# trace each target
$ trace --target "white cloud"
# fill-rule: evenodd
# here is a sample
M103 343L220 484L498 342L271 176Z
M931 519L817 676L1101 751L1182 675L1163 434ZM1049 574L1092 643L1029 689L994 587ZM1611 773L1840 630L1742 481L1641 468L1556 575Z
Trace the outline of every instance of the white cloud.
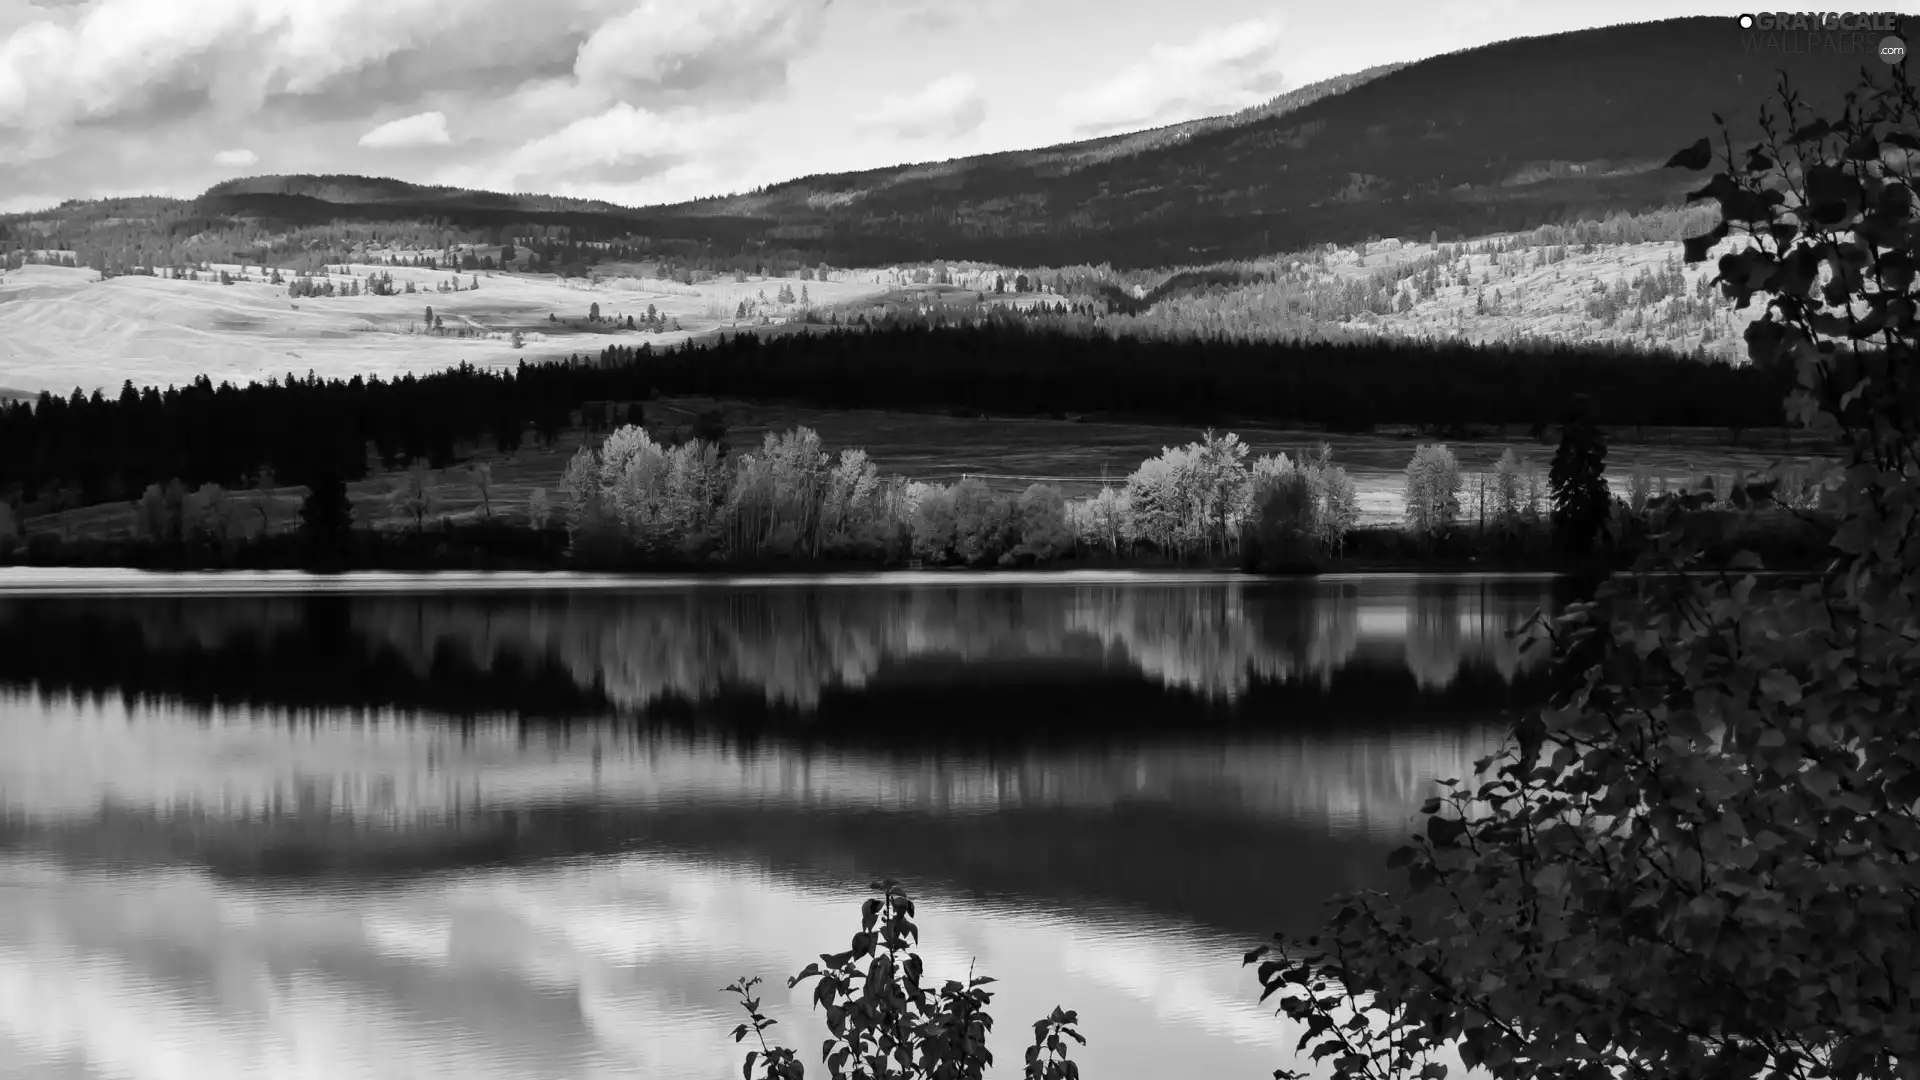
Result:
M0 215L9 214L30 213L52 208L65 201L70 196L40 195L18 195L0 198Z
M737 116L675 120L622 102L595 115L578 119L551 133L525 142L501 156L440 170L434 182L481 189L546 192L630 203L640 197L679 198L687 181L696 177L712 183L725 179L713 155L730 156L726 145L742 135Z
M273 105L348 116L378 107L427 109L432 95L497 96L499 87L575 74L594 85L596 107L621 97L643 105L646 92L736 98L780 86L790 56L816 38L823 4L788 0L647 0L636 7L632 0L466 0L325 0L85 0L64 9L29 7L31 18L0 38L0 154L25 133L67 133L80 121L139 124L211 113L231 122Z
M428 111L389 121L366 132L358 141L359 146L382 149L444 145L451 141L445 113L440 111Z
M570 175L691 177L699 173L672 140L657 145L662 112L704 127L780 97L793 62L819 40L827 0L308 0L0 0L0 190L98 194L125 165L127 146L146 146L139 178L144 190L196 191L238 164L218 156L237 145L295 171L379 170L394 146L444 146L442 168L538 181ZM486 116L485 126L452 139L446 117ZM704 150L700 169L741 157L725 146ZM587 147L584 132L620 129L612 147ZM366 117L401 117L369 132ZM730 175L721 167L710 180L725 185Z
M1004 27L1017 18L1024 0L969 0L965 3L955 3L950 0L852 0L867 8L861 12L861 19L884 20L889 33L902 39L938 37L969 26Z
M859 124L862 129L903 138L958 138L977 130L986 119L986 102L975 79L967 73L955 73L929 83L915 93L886 98L878 108L860 119Z
M216 164L225 167L245 167L257 163L259 157L252 150L244 148L237 148L220 151L213 156Z
M580 47L572 72L580 84L617 101L651 93L699 90L703 100L710 103L718 96L755 96L769 86L785 83L787 59L817 39L827 5L817 0L708 0L704 4L678 0L643 0L629 12L602 23Z
M1278 66L1281 26L1276 19L1256 19L1213 29L1183 45L1152 45L1146 58L1062 102L1063 111L1081 134L1089 134L1156 125L1236 110L1266 101L1285 88Z

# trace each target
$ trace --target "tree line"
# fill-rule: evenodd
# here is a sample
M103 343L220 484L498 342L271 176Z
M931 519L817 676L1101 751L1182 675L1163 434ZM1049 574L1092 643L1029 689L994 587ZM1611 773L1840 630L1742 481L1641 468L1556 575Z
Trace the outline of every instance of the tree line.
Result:
M1156 340L1054 329L1021 317L992 317L945 328L896 324L771 336L727 335L695 351L648 352L612 345L601 352L599 373L581 376L604 385L733 398L793 400L828 408L960 409L968 412L1031 415L1098 412L1165 418L1198 426L1230 422L1302 423L1349 431L1395 422L1443 433L1472 425L1545 427L1573 394L1587 394L1597 422L1611 426L1703 426L1749 429L1780 424L1791 373L1605 346L1528 343L1482 346L1453 342L1386 340L1249 341L1191 336Z
M170 480L244 487L269 474L285 484L305 484L324 472L349 480L422 459L438 469L485 442L509 453L530 437L550 445L594 402L632 402L663 394L794 400L835 408L944 409L1034 415L1103 411L1206 425L1233 421L1294 422L1348 430L1393 421L1444 432L1468 425L1533 425L1543 431L1573 392L1588 394L1597 423L1758 427L1779 423L1785 376L1775 371L1607 349L1375 342L1140 341L1029 328L1024 319L966 327L807 331L771 338L744 333L670 348L610 346L600 355L489 372L468 364L422 377L322 379L311 373L239 387L201 377L185 387L122 387L117 397L81 391L0 405L0 496L31 504L57 492L68 506L132 498L148 484Z

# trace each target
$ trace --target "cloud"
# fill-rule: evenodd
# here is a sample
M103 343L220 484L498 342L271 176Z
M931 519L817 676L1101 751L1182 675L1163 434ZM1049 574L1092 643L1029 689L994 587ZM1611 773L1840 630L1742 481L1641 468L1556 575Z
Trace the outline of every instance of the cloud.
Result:
M1215 28L1182 45L1153 44L1146 58L1062 102L1062 110L1079 134L1098 134L1126 128L1148 127L1202 116L1229 112L1265 102L1286 87L1277 65L1281 28L1277 19L1255 19Z
M915 93L886 98L876 110L859 119L857 126L865 131L905 138L958 138L976 131L986 119L986 102L974 77L965 73L954 73L929 83Z
M1022 0L971 0L965 3L956 3L951 0L864 0L864 5L871 10L862 10L862 19L884 19L889 35L909 39L935 37L952 32L968 25L1004 26L1021 11Z
M213 156L216 164L225 167L244 167L253 165L259 160L257 154L247 148L237 148L220 151Z
M785 0L545 0L537 5L518 0L215 0L88 0L65 8L29 7L32 17L0 38L0 152L25 133L66 133L78 123L129 125L210 116L233 122L272 108L364 115L376 107L426 110L435 94L488 97L532 79L572 77L591 88L601 105L622 99L649 106L648 93L733 101L781 85L789 58L816 39L825 3Z
M687 137L662 135L669 127L707 128L778 99L794 62L819 42L831 0L263 0L0 0L0 191L61 191L90 196L131 178L154 193L191 194L238 165L216 156L240 145L290 171L380 171L397 147L438 146L433 167L539 185L551 178L638 176L731 182L719 160L737 164L739 152L707 143L698 169L686 156ZM448 131L448 118L485 117L456 141ZM370 131L367 118L402 117ZM588 147L590 131L614 142Z
M708 0L704 4L679 0L643 0L629 12L605 21L581 45L572 71L578 84L614 100L654 99L698 92L701 102L757 97L786 81L788 59L817 40L828 4L822 0Z
M0 215L28 213L32 213L52 208L66 201L67 196L43 195L17 195L0 198Z
M595 115L578 119L551 133L526 141L502 156L471 165L442 170L438 182L486 189L575 193L584 185L637 187L679 169L688 168L696 154L712 149L729 138L733 127L725 121L672 122L660 114L621 102Z
M382 149L444 145L451 142L445 113L440 111L428 111L389 121L370 130L360 137L358 144L363 147Z

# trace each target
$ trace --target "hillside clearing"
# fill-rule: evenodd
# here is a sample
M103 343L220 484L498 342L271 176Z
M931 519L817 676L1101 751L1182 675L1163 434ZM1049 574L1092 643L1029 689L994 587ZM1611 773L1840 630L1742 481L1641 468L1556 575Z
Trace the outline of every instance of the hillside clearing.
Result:
M601 348L610 343L670 345L731 324L738 304L764 291L771 298L788 279L717 280L694 286L627 278L595 282L544 275L494 274L366 265L351 266L353 278L391 272L397 288L411 280L421 292L381 296L289 297L286 286L265 284L260 266L247 266L250 279L223 286L203 273L199 282L129 274L100 281L92 270L31 264L0 275L0 385L30 394L100 389L110 395L129 379L137 386L185 385L201 375L238 384L312 371L323 378L384 377L441 370L466 362L486 370ZM889 287L863 281L806 282L816 304L858 303L887 292ZM644 315L650 304L682 330L653 333L585 321L596 302L606 318ZM465 328L470 337L420 332L429 305L452 332ZM479 290L441 293L436 285L457 278L463 287L478 280ZM238 264L212 264L212 273L241 274ZM521 330L526 346L515 350L509 337Z

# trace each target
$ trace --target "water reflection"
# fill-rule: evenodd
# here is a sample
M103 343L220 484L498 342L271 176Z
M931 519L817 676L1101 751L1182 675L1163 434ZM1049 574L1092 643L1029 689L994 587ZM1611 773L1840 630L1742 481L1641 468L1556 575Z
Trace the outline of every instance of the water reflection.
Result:
M0 1051L11 1041L27 1060L75 1065L77 1075L158 1077L711 1077L737 1076L741 1050L725 1035L736 1019L716 989L745 971L789 974L850 933L858 891L799 885L763 871L662 856L626 856L608 860L460 875L353 894L242 885L179 872L91 875L50 863L17 860L0 872ZM1065 1000L1081 1010L1092 1045L1081 1055L1091 1076L1190 1076L1197 1044L1212 1075L1264 1076L1277 1058L1288 1031L1249 999L1233 941L1189 930L1142 929L1094 912L1016 907L933 892L921 900L929 975L962 978L970 962L1001 978L994 1010L1017 1041L1024 1021ZM770 976L764 1002L790 1045L816 1046L824 1031L803 996ZM1009 1048L997 1073L1017 1076L1018 1048Z
M668 701L699 703L744 692L770 706L814 713L829 693L868 690L889 667L1013 665L1080 678L1091 669L1123 665L1161 687L1233 703L1259 683L1302 684L1329 690L1336 676L1352 668L1407 679L1422 693L1447 689L1472 667L1510 683L1537 659L1505 633L1554 596L1547 582L1401 580L1386 581L1124 586L781 588L564 594L131 598L0 598L0 681L181 694L191 700L261 700L284 704L414 704L458 712L485 711L477 696L507 710L647 710Z
M1327 892L1379 882L1381 860L1438 778L1464 775L1499 736L1499 713L1542 689L1503 631L1559 598L1544 583L1398 581L1356 583L699 589L629 593L0 599L0 1059L33 1076L720 1077L739 1074L723 983L756 972L791 1044L818 1046L819 1016L786 1001L785 976L845 938L867 879L902 876L921 894L930 970L957 978L972 957L997 978L1006 1076L1017 1074L1021 1023L1064 1003L1085 1017L1087 1076L1269 1075L1296 1036L1259 1006L1238 953L1273 928L1308 931Z

